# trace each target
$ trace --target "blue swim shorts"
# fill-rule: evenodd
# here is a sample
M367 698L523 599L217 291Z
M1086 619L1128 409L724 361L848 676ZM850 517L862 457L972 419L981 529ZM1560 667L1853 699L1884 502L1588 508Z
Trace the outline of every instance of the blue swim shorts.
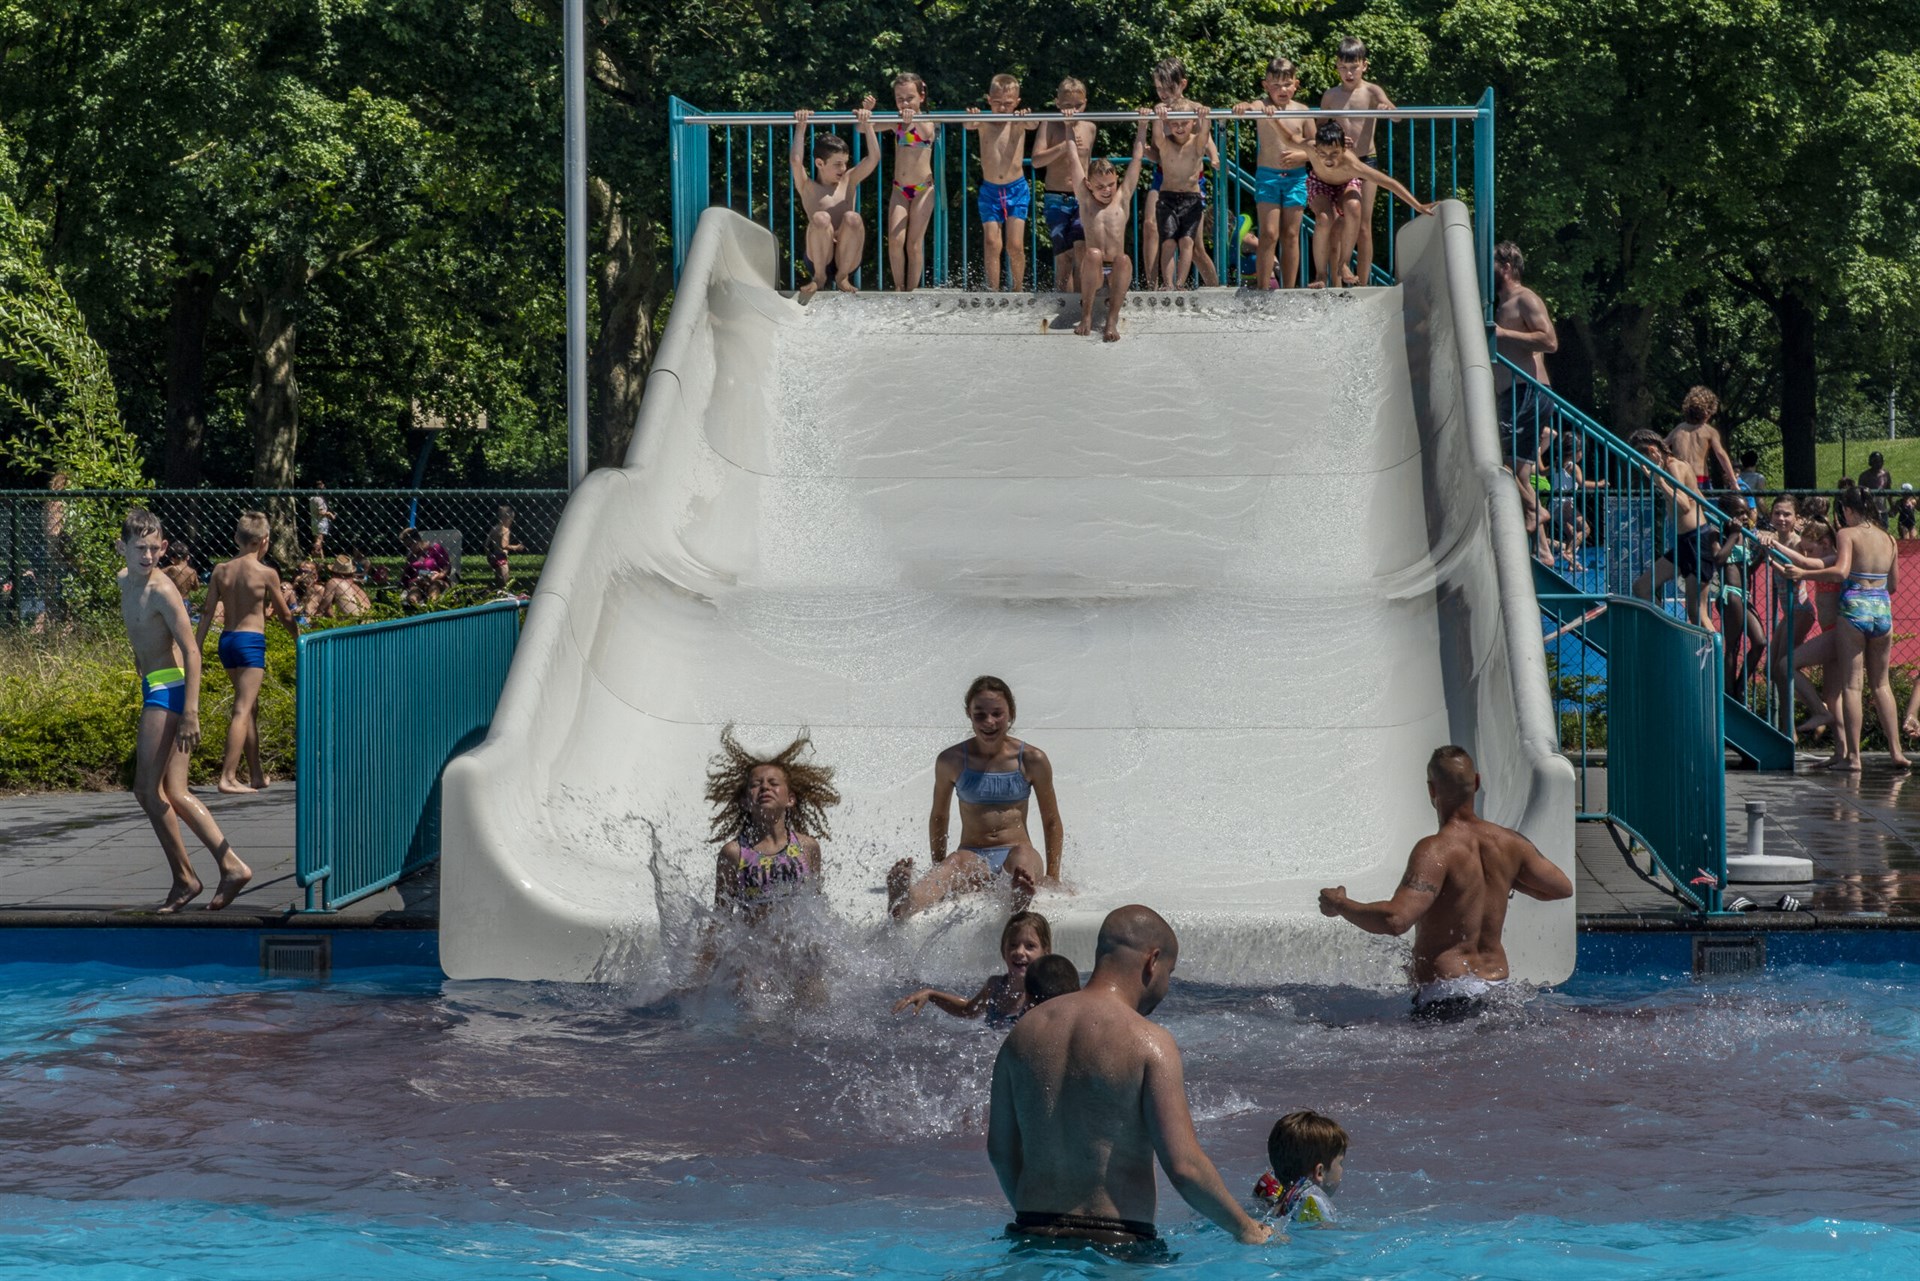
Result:
M1305 208L1309 200L1306 181L1308 171L1306 167L1283 169L1260 167L1255 172L1256 203L1279 205L1288 208Z
M1030 181L1024 176L1011 183L1001 184L982 181L978 190L977 205L980 218L983 224L1016 220L1025 221L1029 216L1032 194Z
M223 667L228 670L265 667L266 641L263 633L226 631L220 636L217 648L218 657Z
M143 707L157 707L176 715L183 714L186 704L186 683L184 670L178 666L155 670L142 676Z
M1052 252L1056 254L1064 253L1085 239L1084 228L1080 220L1077 199L1073 196L1049 191L1043 198L1043 209Z

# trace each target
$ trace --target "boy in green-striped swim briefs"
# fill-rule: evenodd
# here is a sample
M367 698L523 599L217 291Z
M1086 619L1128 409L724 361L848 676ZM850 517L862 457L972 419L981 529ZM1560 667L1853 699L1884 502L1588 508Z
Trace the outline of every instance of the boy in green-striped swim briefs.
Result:
M126 565L117 575L122 614L141 678L142 704L136 752L135 792L160 841L172 875L171 889L156 911L163 914L176 913L204 889L191 866L179 828L182 818L216 859L221 876L208 910L218 910L230 904L252 877L251 869L234 853L214 818L188 788L188 765L200 738L198 707L202 665L188 613L176 586L158 568L166 549L160 521L144 508L129 509L117 547Z

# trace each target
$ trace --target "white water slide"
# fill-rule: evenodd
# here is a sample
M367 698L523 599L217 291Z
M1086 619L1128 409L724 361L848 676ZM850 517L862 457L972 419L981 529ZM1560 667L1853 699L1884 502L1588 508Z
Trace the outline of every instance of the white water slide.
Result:
M806 725L844 795L825 854L828 900L856 938L889 930L880 886L889 863L912 854L923 868L935 753L967 735L962 692L982 672L1009 680L1019 700L1016 732L1051 754L1064 823L1066 892L1041 892L1059 947L1086 968L1100 917L1135 900L1157 907L1180 931L1182 977L1233 984L1401 982L1405 948L1317 914L1317 889L1337 882L1366 898L1392 892L1413 842L1434 829L1423 767L1436 745L1462 743L1480 763L1483 814L1521 830L1571 875L1575 777L1558 750L1518 496L1500 461L1469 214L1452 201L1398 234L1402 285L1338 293L1133 295L1119 344L1073 335L1074 301L947 292L821 297L804 308L775 291L776 242L766 230L720 209L701 218L625 467L593 472L564 512L489 737L445 774L441 961L449 976L581 981L647 967L713 895L703 773L724 724L771 752ZM974 896L902 927L919 974L974 977L993 969L1005 898ZM1574 965L1574 906L1517 901L1506 935L1516 976L1558 982Z

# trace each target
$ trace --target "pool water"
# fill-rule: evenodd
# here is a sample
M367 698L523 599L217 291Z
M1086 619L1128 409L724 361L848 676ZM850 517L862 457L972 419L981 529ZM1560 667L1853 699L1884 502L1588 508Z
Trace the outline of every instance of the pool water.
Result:
M775 994L737 998L726 984L675 1000L626 989L424 981L418 971L371 972L317 985L211 970L173 978L105 967L0 966L0 1275L27 1277L787 1278L1131 1275L1133 1267L1092 1256L1016 1257L997 1235L1008 1214L984 1155L985 1096L997 1035L940 1015L891 1017L888 1000L909 988L877 962L835 976L830 1011L809 1015ZM1909 998L1914 966L1793 969L1711 986L1676 976L1587 979L1468 1024L1413 1026L1401 995L1340 988L1253 993L1176 984L1159 1016L1181 1041L1202 1141L1237 1191L1262 1172L1264 1135L1278 1112L1305 1105L1337 1117L1353 1135L1339 1207L1351 1226L1249 1251L1198 1220L1162 1186L1161 1221L1176 1257L1157 1271L1211 1277L1710 1277L1912 1275L1920 1263L1920 1018Z

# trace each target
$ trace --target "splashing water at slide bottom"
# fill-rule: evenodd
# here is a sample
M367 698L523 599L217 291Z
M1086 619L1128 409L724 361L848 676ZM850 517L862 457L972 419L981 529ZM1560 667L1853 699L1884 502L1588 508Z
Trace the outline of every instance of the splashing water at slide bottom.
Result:
M0 1040L9 1123L0 1138L0 1274L48 1278L121 1276L510 1278L614 1275L662 1278L1130 1274L1102 1259L1019 1261L997 1235L1008 1214L984 1155L985 1102L997 1034L931 1013L893 1019L890 1001L923 977L897 954L838 955L827 1008L808 1012L770 988L736 1000L727 981L666 1001L618 987L421 982L398 972L324 986L260 982L234 972L166 979L101 968L10 967ZM1338 1118L1353 1134L1341 1204L1348 1230L1296 1233L1292 1244L1243 1252L1162 1188L1161 1216L1182 1273L1270 1278L1275 1268L1369 1277L1628 1275L1884 1277L1920 1252L1915 1109L1920 1023L1908 999L1912 966L1787 970L1737 984L1698 986L1679 978L1587 979L1471 1024L1414 1026L1400 994L1293 988L1262 994L1176 983L1159 1016L1181 1041L1201 1138L1236 1192L1261 1173L1265 1133L1279 1112L1306 1105ZM744 959L778 967L779 947Z

